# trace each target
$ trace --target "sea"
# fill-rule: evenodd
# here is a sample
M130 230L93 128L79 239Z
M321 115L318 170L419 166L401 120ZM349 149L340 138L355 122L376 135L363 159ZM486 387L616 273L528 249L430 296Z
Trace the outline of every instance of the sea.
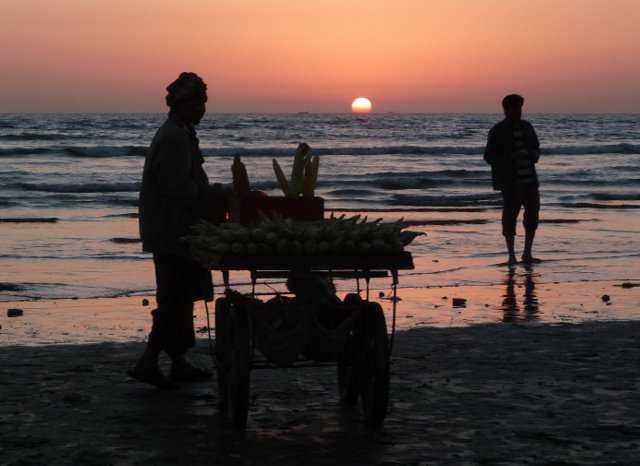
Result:
M481 287L502 283L507 256L500 232L501 198L491 187L490 169L482 157L489 129L503 118L500 114L307 113L231 114L208 113L197 127L209 181L230 185L232 157L238 153L247 167L252 189L281 196L271 162L275 157L286 172L290 171L297 144L306 142L321 159L316 194L324 198L326 215L359 215L390 222L402 219L410 229L426 233L407 247L414 257L415 269L401 272L398 288L426 289L466 286ZM150 141L167 114L89 114L0 114L0 301L117 297L154 294L155 282L151 257L142 252L138 231L137 208L142 168ZM535 269L537 283L586 283L604 280L633 283L640 279L640 114L532 114L523 116L534 125L542 145L538 169L541 186L541 219L533 254L544 261ZM516 247L521 254L522 236L517 236ZM347 291L352 285L346 282L338 287Z

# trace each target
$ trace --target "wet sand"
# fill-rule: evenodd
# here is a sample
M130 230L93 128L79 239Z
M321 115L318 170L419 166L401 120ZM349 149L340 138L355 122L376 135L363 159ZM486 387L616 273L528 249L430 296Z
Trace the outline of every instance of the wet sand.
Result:
M424 327L396 332L391 361L391 389L389 413L382 429L367 428L358 407L339 404L335 367L255 370L251 373L251 404L246 431L232 430L217 409L216 379L167 392L129 380L123 372L137 359L148 324L146 312L140 313L140 298L66 302L77 307L58 309L53 320L70 331L57 342L34 322L26 326L32 310L8 324L4 308L0 333L0 464L162 465L179 464L588 464L637 464L640 448L640 322L631 320L554 323L527 320L454 327ZM207 339L201 335L191 357L199 365L212 368ZM103 311L104 324L88 329L81 322L92 302L94 312ZM15 341L18 332L40 329L39 333L21 341ZM629 305L640 306L636 287L627 295ZM127 302L142 316L130 316ZM42 314L53 303L40 302ZM120 315L120 324L115 324L109 314Z

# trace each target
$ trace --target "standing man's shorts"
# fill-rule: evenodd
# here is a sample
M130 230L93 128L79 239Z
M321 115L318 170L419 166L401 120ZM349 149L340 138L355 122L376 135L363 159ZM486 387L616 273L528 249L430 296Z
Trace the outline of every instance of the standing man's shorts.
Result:
M538 187L533 184L521 185L514 191L502 191L503 202L502 223L502 232L503 236L515 236L517 220L521 207L524 207L523 225L526 232L534 232L537 228L539 221L540 197Z

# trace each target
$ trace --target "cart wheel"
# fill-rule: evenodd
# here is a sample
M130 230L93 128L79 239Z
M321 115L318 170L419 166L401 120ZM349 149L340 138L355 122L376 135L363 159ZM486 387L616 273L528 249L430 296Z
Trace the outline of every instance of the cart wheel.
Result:
M230 311L230 301L226 298L217 298L215 305L215 359L217 374L218 396L218 404L221 409L226 410L228 405L226 365L225 338L229 330L227 327L228 315Z
M358 378L355 349L356 347L355 340L357 336L354 331L349 337L344 350L338 360L337 370L338 374L338 384L340 401L345 404L352 405L356 403L359 393L359 383Z
M234 306L231 311L227 313L228 321L226 328L230 331L225 337L225 356L226 362L225 367L226 385L227 411L231 424L237 428L243 428L246 424L248 414L250 373L250 341L248 312L241 306Z
M388 337L384 313L380 305L376 303L368 303L363 311L364 328L362 346L363 354L362 365L359 372L360 378L360 387L362 408L366 421L373 425L381 425L387 413L390 379Z

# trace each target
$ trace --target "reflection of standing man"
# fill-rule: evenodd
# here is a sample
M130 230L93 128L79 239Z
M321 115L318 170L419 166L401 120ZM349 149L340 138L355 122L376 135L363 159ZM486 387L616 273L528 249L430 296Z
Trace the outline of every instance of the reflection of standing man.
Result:
M517 220L521 207L524 207L523 224L525 232L525 243L522 258L523 262L530 263L539 261L532 256L532 247L539 219L540 199L538 188L539 185L535 165L539 158L539 141L533 126L521 118L524 97L514 94L505 96L502 102L505 119L493 127L489 133L484 159L492 167L492 181L494 190L501 190L503 201L502 224L502 233L505 238L509 256L508 263L512 265L517 263L514 247Z
M516 322L519 320L534 320L539 318L539 308L537 296L535 289L535 284L533 267L529 265L525 267L527 272L523 275L524 279L523 314L519 306L516 295L516 280L517 276L514 268L509 268L505 282L506 288L502 303L503 317L502 322Z

